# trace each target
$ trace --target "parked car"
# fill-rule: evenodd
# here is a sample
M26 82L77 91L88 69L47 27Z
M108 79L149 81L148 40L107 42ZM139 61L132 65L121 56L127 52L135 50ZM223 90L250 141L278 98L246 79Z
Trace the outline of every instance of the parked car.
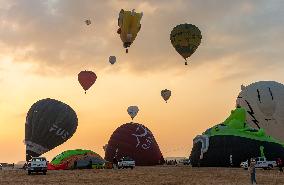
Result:
M47 171L47 166L48 162L45 157L35 157L33 158L32 158L30 162L29 161L27 167L28 173L29 176L32 172L37 172L35 173L42 172L45 176Z
M262 168L266 170L267 169L272 169L272 168L277 166L276 161L269 161L265 159L267 158L263 157L258 157L254 160L256 160L256 163L255 167L258 168ZM248 160L243 162L239 165L243 168L246 169L248 169Z
M133 169L135 166L135 161L129 157L125 157L121 158L118 162L118 166L119 170L121 168L129 168Z

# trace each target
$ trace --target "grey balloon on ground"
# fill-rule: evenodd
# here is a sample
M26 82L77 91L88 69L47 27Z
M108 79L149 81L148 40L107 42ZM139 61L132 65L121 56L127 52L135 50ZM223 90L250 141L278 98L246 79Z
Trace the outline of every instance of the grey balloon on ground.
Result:
M28 161L33 157L37 157L63 143L73 136L76 130L78 125L78 121L77 116L74 110L68 105L64 103L57 100L47 98L38 101L32 105L28 112L26 117L25 130L26 159Z

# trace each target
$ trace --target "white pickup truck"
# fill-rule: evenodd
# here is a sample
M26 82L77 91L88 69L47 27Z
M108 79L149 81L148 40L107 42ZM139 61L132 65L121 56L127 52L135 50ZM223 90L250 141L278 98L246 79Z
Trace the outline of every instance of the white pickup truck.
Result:
M118 166L119 170L121 168L129 168L133 169L135 166L135 161L129 157L125 157L121 158L118 162Z
M37 172L35 173L41 172L45 175L46 175L47 169L47 164L48 162L45 157L33 157L30 162L29 161L27 166L28 174L29 175L33 172Z
M271 169L276 166L277 166L276 161L267 161L265 157L258 157L254 160L256 160L256 164L255 166L256 168ZM248 169L248 161L245 161L241 163L240 166L245 169Z

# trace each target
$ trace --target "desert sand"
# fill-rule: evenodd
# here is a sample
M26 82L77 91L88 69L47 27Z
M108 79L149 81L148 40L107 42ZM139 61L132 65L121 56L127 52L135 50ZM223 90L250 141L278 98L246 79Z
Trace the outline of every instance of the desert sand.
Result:
M167 185L231 185L243 185L250 184L248 171L238 168L194 168L187 166L157 166L153 167L137 167L133 170L129 169L112 169L76 170L54 171L48 171L47 175L37 175L37 174L29 176L24 170L12 170L6 169L0 171L0 185L10 185L19 184L23 185L40 184L64 185L81 184L88 184L108 185L112 184L119 185L147 185L154 185L158 184ZM257 180L259 185L284 185L284 173L279 173L276 169L272 170L265 170L257 169Z

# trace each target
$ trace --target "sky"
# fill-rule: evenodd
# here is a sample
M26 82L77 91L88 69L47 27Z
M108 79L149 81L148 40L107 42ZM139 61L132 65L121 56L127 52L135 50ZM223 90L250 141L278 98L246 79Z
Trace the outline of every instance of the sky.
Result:
M144 124L152 131L165 157L190 156L193 138L208 128L225 120L236 103L236 99L242 84L247 85L253 82L264 80L271 80L284 83L283 63L284 51L284 1L280 0L174 0L144 0L138 1L122 0L0 0L0 162L15 162L25 160L24 129L26 114L34 102L46 98L53 98L68 104L76 111L78 118L78 128L72 138L44 155L50 160L56 155L67 149L90 149L104 156L103 146L107 143L113 131L120 125L132 121L126 111L129 105L138 105L140 110L134 121ZM169 36L173 27L184 22L198 26L202 33L202 41L195 53L189 59L189 65L185 67L183 59L171 45ZM130 10L134 9L138 12L143 12L142 27L127 55L117 32L117 20L120 9ZM96 82L85 95L83 90L77 80L77 74L83 70L93 70L98 77ZM170 89L173 93L168 103L164 102L160 95L161 89ZM117 63L112 66L107 62L110 55L117 56ZM92 23L89 27L84 23L84 19L91 19Z

